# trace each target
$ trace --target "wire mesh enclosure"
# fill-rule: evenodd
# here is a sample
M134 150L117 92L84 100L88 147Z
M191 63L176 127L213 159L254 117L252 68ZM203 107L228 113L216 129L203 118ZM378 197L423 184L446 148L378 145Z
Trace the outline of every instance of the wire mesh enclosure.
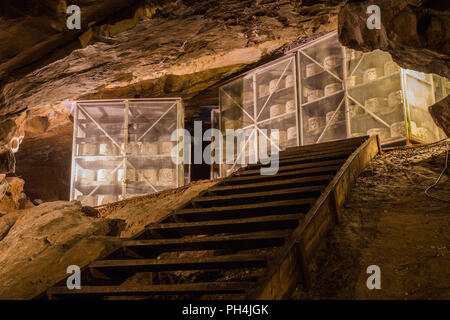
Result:
M389 54L379 50L365 53L346 48L339 43L337 33L333 32L289 52L283 57L246 73L224 84L220 89L220 127L225 139L229 129L244 131L245 141L240 141L234 147L234 161L221 165L221 175L225 176L254 159L258 160L260 139L268 140L269 153L273 147L271 131L275 129L279 130L279 144L274 146L280 150L295 146L312 144L366 135L379 135L383 145L409 141L420 143L434 142L445 137L443 132L436 126L427 110L428 106L447 96L449 91L449 82L441 77L402 69L394 62ZM224 150L228 149L224 142Z
M177 141L172 141L171 136L175 129L184 129L184 112L182 99L136 99L134 100L112 100L78 101L73 103L74 125L72 161L71 190L70 200L79 200L84 205L95 206L109 203L139 195L152 193L185 185L185 169L183 164L176 164L172 159L173 154L182 154L184 150Z

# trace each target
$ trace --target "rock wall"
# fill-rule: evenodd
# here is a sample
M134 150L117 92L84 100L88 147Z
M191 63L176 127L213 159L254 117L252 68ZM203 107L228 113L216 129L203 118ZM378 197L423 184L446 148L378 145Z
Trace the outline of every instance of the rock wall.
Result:
M360 1L352 0L346 2L339 14L339 38L342 44L353 49L368 51L379 49L389 52L397 63L404 68L430 73L434 73L445 77L450 78L450 16L449 5L447 1L381 0ZM373 4L378 5L381 10L381 30L368 30L367 25L367 20L369 16L366 12L368 6Z

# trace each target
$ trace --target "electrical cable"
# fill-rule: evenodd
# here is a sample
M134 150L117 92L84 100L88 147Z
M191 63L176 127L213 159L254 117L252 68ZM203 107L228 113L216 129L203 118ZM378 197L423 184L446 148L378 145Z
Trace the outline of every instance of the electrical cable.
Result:
M445 166L443 170L438 178L434 184L428 187L425 191L425 193L429 198L442 201L445 202L450 203L450 200L440 198L429 194L429 190L433 189L434 187L438 185L442 177L447 170L448 169L449 151L448 139L447 138L446 143L447 152L446 155Z

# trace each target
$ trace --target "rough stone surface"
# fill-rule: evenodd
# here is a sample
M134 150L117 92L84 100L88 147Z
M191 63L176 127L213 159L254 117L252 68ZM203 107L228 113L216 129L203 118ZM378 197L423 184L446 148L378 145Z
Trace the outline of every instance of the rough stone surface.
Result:
M437 125L444 131L448 138L449 136L450 138L450 96L446 96L448 97L444 99L429 107L429 111L433 118L436 124Z
M76 202L56 202L43 204L34 208L10 213L0 217L0 299L29 299L41 293L47 288L65 277L67 266L76 265L82 267L117 245L117 238L108 237L115 226L114 220L89 218L83 215L80 204Z
M15 177L7 177L6 180L8 184L8 188L4 197L0 201L0 214L6 214L13 211L23 208L24 204L22 200L22 195L24 187L25 181L19 178Z
M206 99L203 91L234 75L282 54L289 44L300 37L333 30L337 28L338 1L304 1L304 5L297 2L269 0L187 1L126 1L120 5L129 7L112 21L91 18L96 11L98 17L107 4L120 2L104 0L84 3L88 14L83 13L83 25L94 23L90 29L83 30L83 36L74 36L75 45L64 37L58 50L52 52L52 47L38 44L40 39L44 44L60 34L57 30L44 28L33 38L24 40L28 45L17 45L9 50L9 55L0 51L0 74L7 74L0 86L0 114L11 113L27 107L25 138L17 155L17 173L27 181L26 193L33 197L39 197L46 201L68 200L69 186L72 125L70 113L60 101L76 99L126 98L180 96L186 100L186 124L198 117L200 106L214 105L218 103L218 94L214 90ZM26 17L17 17L21 29L26 30L39 21L28 17L28 8L21 8ZM58 29L64 27L56 22L62 17L55 11L48 11L48 21L54 21ZM4 23L9 35L20 36L13 27L13 22L6 17ZM17 135L17 127L6 130L11 135ZM33 9L38 13L45 11L39 4ZM31 55L36 46L45 51ZM22 25L24 18L30 19L30 25ZM23 55L10 59L22 49ZM109 14L114 11L109 9L104 13ZM0 33L0 41L6 39Z
M51 286L63 280L66 276L66 268L71 265L77 265L83 268L96 259L110 252L120 244L120 238L128 238L142 231L145 226L162 218L189 201L200 193L219 181L196 182L186 187L176 189L145 197L141 197L106 206L99 210L103 217L97 218L87 216L86 209L82 208L79 202L57 202L45 203L29 209L13 211L0 216L0 299L29 299L41 294Z
M119 236L126 238L134 236L144 227L161 219L169 214L174 210L188 203L193 198L202 192L219 182L206 180L192 183L186 187L165 191L154 195L137 198L133 200L108 206L102 210L104 216L110 219L118 219L126 221L126 226ZM114 211L109 214L107 213L112 210Z
M450 279L449 275L450 255L449 249L450 237L450 219L448 202L428 198L425 194L425 189L434 183L444 168L447 148L446 143L442 142L438 145L399 149L380 155L372 161L357 180L343 208L343 221L330 232L326 243L311 263L313 283L311 290L304 292L301 285L294 294L293 299L381 299L392 300L415 299L423 300L434 299L450 299ZM381 290L368 290L366 283L369 276L366 271L370 265L378 265L381 270ZM450 200L450 179L446 173L437 187L429 191L431 195Z
M404 68L430 73L438 74L445 77L450 78L450 15L447 1L368 0L370 1L347 1L339 13L339 37L342 44L358 50L369 51L380 49L389 52L397 63ZM367 28L367 20L369 16L366 12L368 6L374 4L381 8L381 30L371 30Z
M14 154L11 150L7 150L3 152L0 152L0 173L3 174L14 173L15 171L15 163L16 163Z

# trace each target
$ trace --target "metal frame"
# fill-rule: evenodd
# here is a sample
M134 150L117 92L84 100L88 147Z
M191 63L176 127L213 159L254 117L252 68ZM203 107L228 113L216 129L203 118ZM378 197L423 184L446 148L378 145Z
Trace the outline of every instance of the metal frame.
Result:
M338 102L332 118L325 126L323 130L314 143L318 143L322 141L329 127L332 125L337 114L340 110L344 109L346 133L347 138L351 138L352 130L351 132L352 121L349 108L351 101L366 112L369 116L383 125L384 127L391 128L389 124L376 114L369 110L350 93L347 81L353 73L357 70L359 66L371 53L363 53L356 65L352 70L348 70L347 60L348 52L346 47L342 46L342 57L343 79L332 71L327 69L307 53L304 51L322 42L337 37L337 31L333 31L300 46L289 50L286 55L257 68L246 72L223 83L219 88L220 95L219 99L220 111L220 131L222 132L227 128L222 128L222 119L223 93L227 94L223 87L239 79L247 79L251 78L253 82L253 116L231 97L233 101L253 123L241 129L247 129L253 127L259 132L258 128L263 123L272 119L258 120L267 104L272 94L268 98L259 112L257 110L257 83L256 78L258 74L265 72L277 64L285 62L290 58L294 59L295 79L296 82L295 87L296 120L297 132L297 146L301 146L305 145L305 136L303 118L304 107L311 103L316 103L319 101L304 102L302 91L303 83L301 70L302 64L302 55L311 62L316 64L342 84L342 90L333 94L344 94L343 98ZM401 88L405 100L403 104L405 126L407 126L407 137L392 138L386 141L382 141L383 145L399 142L406 140L413 140L410 125L410 112L406 96L407 87L404 69L400 69L399 76L401 79ZM220 166L220 175L225 177L222 166ZM255 151L257 151L259 146L256 139ZM290 66L290 61L285 68L285 72ZM434 91L434 83L431 83L432 89ZM248 144L244 144L244 151L247 145ZM341 138L336 136L336 140Z
M77 171L77 160L82 159L111 161L120 162L111 173L115 174L119 169L123 168L125 173L130 166L136 170L135 166L130 162L130 158L159 158L161 155L143 156L132 156L127 153L128 148L130 116L131 114L130 104L135 103L155 103L168 102L172 104L155 122L149 123L149 127L137 140L137 142L142 140L169 112L176 108L176 128L184 128L184 106L181 98L157 98L153 99L130 99L98 100L85 100L72 102L74 117L74 128L72 146L73 144L70 195L71 200L75 200L75 182ZM89 123L94 123L97 128L119 149L121 155L99 156L79 156L76 154L79 130L80 130L79 118L82 113ZM94 107L101 104L100 108L106 105L123 109L123 142L112 137L102 126L85 108L87 106ZM184 165L174 165L176 168L176 183L177 187L185 185L185 173ZM148 193L158 192L158 189L143 175L143 181L149 188L152 192ZM121 196L125 199L128 194L127 187L130 184L122 180L122 187ZM91 196L102 187L102 183L98 183L87 196ZM189 168L188 174L190 174L190 165ZM122 123L119 120L117 124ZM189 153L189 150L184 151Z

